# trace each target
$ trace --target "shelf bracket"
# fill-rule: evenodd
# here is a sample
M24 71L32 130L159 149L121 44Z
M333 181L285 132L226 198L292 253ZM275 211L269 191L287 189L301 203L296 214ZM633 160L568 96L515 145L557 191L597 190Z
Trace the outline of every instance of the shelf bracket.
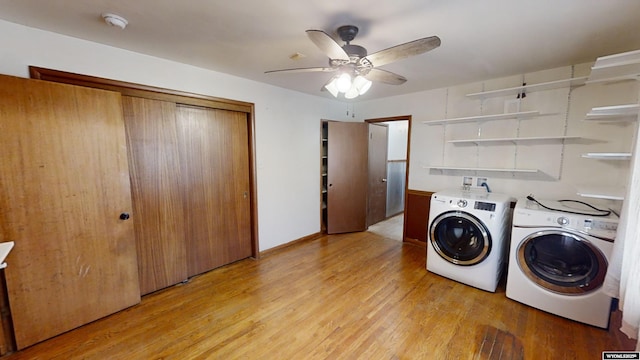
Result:
M522 99L526 97L525 87L527 86L526 82L523 82L522 85L523 88L521 90L517 95L516 99Z

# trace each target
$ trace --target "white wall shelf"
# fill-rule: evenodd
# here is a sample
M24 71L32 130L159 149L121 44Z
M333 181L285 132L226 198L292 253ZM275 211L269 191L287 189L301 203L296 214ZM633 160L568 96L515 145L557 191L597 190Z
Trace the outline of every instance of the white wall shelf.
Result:
M497 120L516 119L522 119L535 117L540 115L539 111L525 111L527 112L505 113L501 114L483 115L468 117L455 118L436 120L423 121L423 124L432 125L439 125L453 123L457 123L476 122Z
M470 98L477 98L481 99L501 96L516 95L525 92L531 92L555 89L566 87L576 87L586 84L587 76L560 80L559 80L542 83L526 85L508 88L486 91L468 94L466 96Z
M614 200L624 200L625 194L624 188L610 187L588 186L582 186L577 189L577 195L584 197L601 199Z
M438 166L426 166L426 168L435 170L446 171L462 171L485 172L489 172L512 173L538 173L541 171L537 169L529 169L507 168L487 168L465 167Z
M458 144L462 144L473 143L478 145L488 143L496 143L509 142L513 143L534 141L555 140L579 139L582 137L576 136L543 136L539 137L525 137L503 138L492 138L484 139L480 138L476 139L468 139L452 140L446 141L449 143Z
M638 114L640 110L640 104L629 104L627 105L621 105L597 107L592 108L591 111L586 114L585 120L592 121L621 121L619 120L631 121L637 119Z
M604 160L630 160L631 158L631 153L587 153L582 155L583 158L593 159Z
M587 80L587 83L604 82L639 79L640 73L640 50L606 56L597 58L596 63L592 66L590 75Z

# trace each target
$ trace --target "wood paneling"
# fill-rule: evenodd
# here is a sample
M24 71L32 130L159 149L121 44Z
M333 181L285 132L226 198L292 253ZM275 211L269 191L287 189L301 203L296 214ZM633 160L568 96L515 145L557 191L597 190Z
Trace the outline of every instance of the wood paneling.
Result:
M0 168L0 209L1 241L15 241L15 246L7 261L9 265L5 271L17 346L22 348L135 304L140 301L133 222L120 220L120 213L131 213L131 204L125 133L120 94L112 92L32 80L0 76L0 142L3 152Z
M141 295L187 280L187 265L185 239L184 211L180 179L181 179L180 153L176 120L176 104L169 102L123 96L123 107L127 132L128 148L134 210L134 217Z
M248 139L246 114L232 111L183 106L177 106L177 121L181 146L182 176L183 195L185 200L185 214L186 218L188 274L190 276L251 256L251 215L250 200Z
M328 177L327 200L327 233L331 234L347 232L362 231L367 227L367 217L368 149L368 136L367 123L357 123L328 121Z
M600 359L602 350L622 350L626 348L615 340L616 326L607 331L575 322L537 310L506 298L503 285L494 293L476 289L425 271L425 248L384 238L368 232L327 236L291 246L266 255L259 261L244 260L196 277L189 282L144 297L141 304L10 356L8 360L25 359L193 359L497 359L499 354L488 356L488 350L512 350L515 360L520 353L527 359Z
M405 226L404 234L405 240L416 241L420 243L426 244L427 240L427 236L431 196L433 192L420 191L414 190L407 190L406 196L405 213Z

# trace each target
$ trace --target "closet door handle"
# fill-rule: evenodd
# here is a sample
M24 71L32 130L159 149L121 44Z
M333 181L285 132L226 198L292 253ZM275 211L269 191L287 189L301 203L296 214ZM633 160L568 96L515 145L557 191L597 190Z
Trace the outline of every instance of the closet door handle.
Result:
M119 219L122 220L128 220L130 217L129 213L124 212L120 214Z

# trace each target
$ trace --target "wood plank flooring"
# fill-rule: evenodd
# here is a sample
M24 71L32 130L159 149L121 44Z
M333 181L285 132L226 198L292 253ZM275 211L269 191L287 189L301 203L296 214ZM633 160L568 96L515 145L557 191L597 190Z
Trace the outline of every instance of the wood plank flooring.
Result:
M577 323L530 308L506 298L502 286L496 294L475 289L425 271L425 248L399 242L368 232L350 234L327 236L275 251L259 260L243 260L193 278L188 282L145 296L140 304L11 355L6 359L503 359L600 359L602 350L622 350L613 330L604 330Z

